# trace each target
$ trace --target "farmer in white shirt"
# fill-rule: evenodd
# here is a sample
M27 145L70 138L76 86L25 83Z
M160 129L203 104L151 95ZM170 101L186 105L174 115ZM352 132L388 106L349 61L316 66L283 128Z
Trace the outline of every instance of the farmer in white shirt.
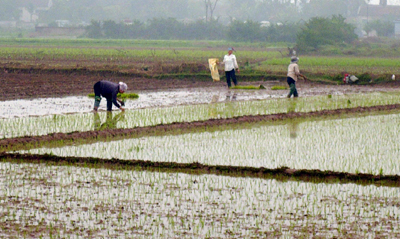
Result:
M222 64L226 65L225 66L225 71L226 79L229 89L231 86L231 77L235 86L237 85L237 81L235 73L235 69L237 69L238 74L240 72L239 69L237 62L236 57L236 56L232 54L232 53L234 49L232 48L228 48L228 54L224 56L224 58Z
M300 74L300 72L299 67L297 63L299 59L295 56L291 57L291 62L288 67L287 82L290 88L290 91L288 95L286 96L289 98L293 95L294 97L298 97L298 93L296 87L296 83L298 79L298 77L302 77L303 79L307 79L304 75Z

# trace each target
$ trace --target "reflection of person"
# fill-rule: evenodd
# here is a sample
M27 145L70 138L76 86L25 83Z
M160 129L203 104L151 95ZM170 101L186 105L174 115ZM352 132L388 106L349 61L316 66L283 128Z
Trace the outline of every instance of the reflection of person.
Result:
M299 120L297 119L290 119L287 125L289 129L290 134L290 138L296 138L297 136ZM296 101L290 101L290 102L287 107L287 114L294 113L296 109Z
M295 138L297 137L299 121L298 119L291 119L288 124L290 134L290 138Z
M96 111L94 114L94 126L95 130L102 130L109 129L113 129L117 128L117 122L121 120L123 118L124 114L124 112L121 112L113 117L112 116L112 112L107 112L106 119L106 121L102 124L101 125L101 120L99 115Z
M117 94L119 93L123 93L127 90L127 86L126 84L122 82L116 83L108 81L103 80L98 82L94 85L95 100L94 107L94 111L97 111L100 104L101 98L101 96L107 99L107 111L111 111L112 109L112 104L113 104L118 108L124 112L124 108L119 105L117 98Z
M237 96L237 93L233 91L231 91L229 90L226 95L226 101L235 101Z
M235 73L235 69L237 69L238 74L240 72L239 69L236 58L237 57L233 54L232 54L234 50L233 48L228 48L228 54L224 56L223 62L221 63L225 65L225 70L226 80L229 88L230 86L231 88L231 78L235 86L237 85L237 81Z
M300 73L299 67L297 63L299 59L295 56L291 57L291 62L288 67L287 82L290 88L290 91L288 95L286 96L289 98L293 95L294 97L298 97L298 93L296 87L296 83L298 79L298 77L303 77L305 80L305 78L306 77L301 74Z

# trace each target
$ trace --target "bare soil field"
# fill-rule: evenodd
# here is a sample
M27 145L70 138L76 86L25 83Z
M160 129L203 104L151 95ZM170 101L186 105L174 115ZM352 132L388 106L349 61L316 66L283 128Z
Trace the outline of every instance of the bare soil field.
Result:
M5 70L0 72L0 82L2 86L0 89L0 101L22 99L71 96L80 95L86 95L92 92L94 83L100 80L109 80L117 82L122 81L128 84L130 91L151 90L156 91L170 89L217 88L226 89L227 87L223 77L220 82L213 82L210 76L210 80L192 78L174 79L159 79L143 77L122 76L109 74L95 73L86 74L76 73L69 74L53 72L31 72L12 72L10 73ZM395 81L381 84L361 85L331 85L318 83L310 81L301 81L297 84L300 96L309 96L323 94L348 94L379 91L391 91L400 89L400 81ZM257 81L247 81L245 77L238 76L239 85L258 85L267 83L263 80ZM281 92L271 90L267 88L268 94L281 94ZM286 85L285 78L279 80L279 85Z

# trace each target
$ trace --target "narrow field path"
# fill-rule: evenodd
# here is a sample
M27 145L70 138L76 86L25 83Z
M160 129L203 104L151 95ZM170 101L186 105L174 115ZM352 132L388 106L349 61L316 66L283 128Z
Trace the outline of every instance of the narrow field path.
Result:
M287 181L299 181L317 183L353 183L361 185L372 185L394 187L400 187L400 175L377 175L360 173L356 174L340 172L302 169L291 169L287 167L276 168L274 169L236 166L214 165L206 165L198 163L157 162L141 160L125 160L81 157L65 157L50 155L18 154L0 153L0 160L4 162L23 163L39 163L74 166L79 166L97 168L105 168L123 170L143 170L160 172L193 174L197 175L204 174L212 174L221 176L238 177L247 177L269 179L273 179L284 182Z

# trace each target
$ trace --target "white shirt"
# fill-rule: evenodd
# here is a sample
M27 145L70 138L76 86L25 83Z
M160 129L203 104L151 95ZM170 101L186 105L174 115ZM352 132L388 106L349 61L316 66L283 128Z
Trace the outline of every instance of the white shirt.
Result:
M296 81L298 80L298 76L300 73L299 67L297 63L291 63L288 67L288 72L287 76L292 78L292 79Z
M239 68L237 62L235 55L231 54L232 55L225 55L224 57L223 64L225 64L225 71L231 71L231 70Z

